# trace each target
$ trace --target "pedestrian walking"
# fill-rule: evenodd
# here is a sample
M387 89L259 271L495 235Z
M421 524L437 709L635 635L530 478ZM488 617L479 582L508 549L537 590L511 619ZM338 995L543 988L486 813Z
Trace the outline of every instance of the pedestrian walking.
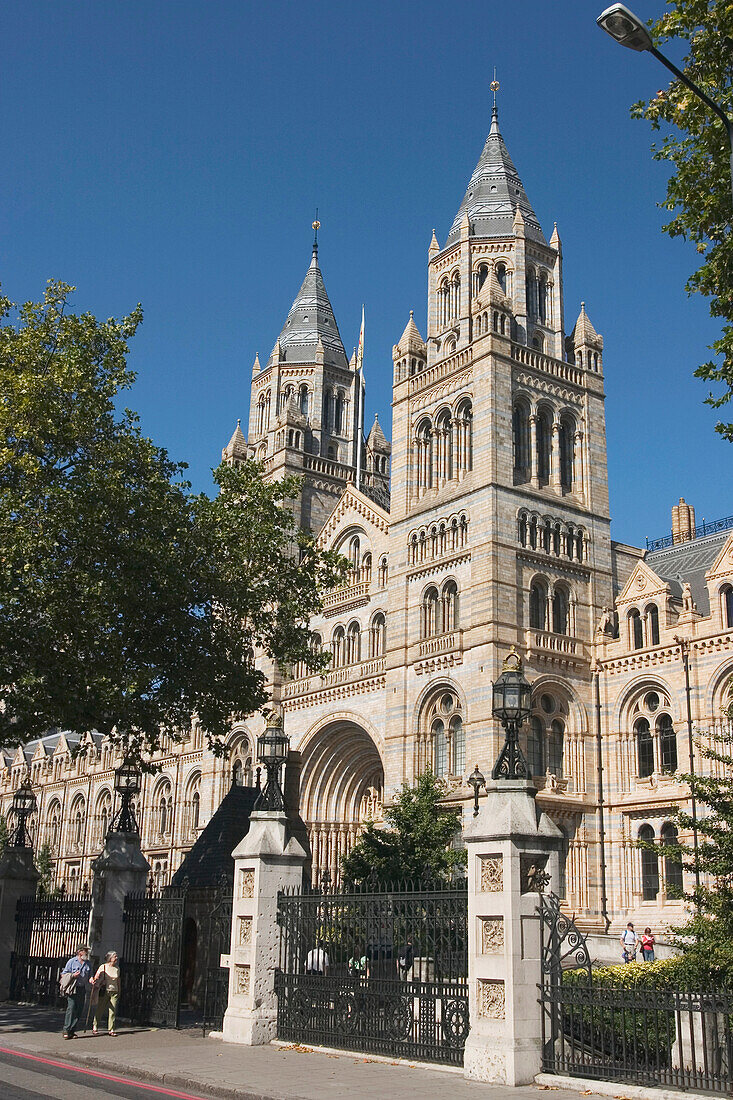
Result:
M653 962L655 957L654 950L655 942L655 938L651 931L650 927L646 927L641 937L641 952L643 961L648 962Z
M329 956L319 941L316 947L309 951L306 960L306 974L319 974L325 976L328 974L329 964Z
M95 1004L92 1030L94 1035L98 1034L100 1022L104 1024L105 1013L107 1014L108 1034L115 1038L117 1034L115 1028L120 978L118 956L116 951L110 951L106 954L104 963L99 967L91 982L97 999Z
M414 950L412 941L409 936L406 943L399 951L397 957L397 968L398 976L406 981L408 973L412 970L414 960Z
M621 935L620 940L622 948L622 956L624 963L630 963L635 961L636 953L638 946L638 938L635 932L633 923L629 921L625 930Z
M64 1022L63 1039L74 1039L78 1024L83 1012L91 971L91 966L89 962L89 949L87 945L81 944L77 950L76 954L68 960L62 972L60 980L60 990L67 1000L67 1006Z

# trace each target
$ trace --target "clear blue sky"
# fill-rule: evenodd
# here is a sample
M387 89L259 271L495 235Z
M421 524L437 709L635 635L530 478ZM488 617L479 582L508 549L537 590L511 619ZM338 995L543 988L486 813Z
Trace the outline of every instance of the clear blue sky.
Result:
M133 344L131 361L140 378L127 403L140 411L144 430L189 466L195 487L210 489L210 474L240 415L245 425L254 352L269 354L309 261L313 207L320 207L322 269L347 351L356 343L362 302L366 305L367 416L390 428L391 352L411 309L425 333L427 251L433 226L443 243L489 128L491 69L499 70L501 130L548 237L556 219L564 246L566 326L572 328L581 298L605 342L608 448L614 538L635 543L668 531L671 505L683 494L708 520L731 513L731 448L714 434L715 412L702 404L706 388L690 376L717 332L703 300L687 299L682 286L698 260L692 247L661 235L665 169L651 161L648 124L629 120L628 105L665 85L667 73L652 58L619 48L594 25L603 0L466 0L462 3L302 3L189 0L71 0L62 4L25 0L4 5L5 60L0 75L2 158L0 173L0 281L14 301L40 296L45 280L55 276L77 285L76 308L118 316L142 301L146 319ZM663 10L663 0L634 0L638 13L647 19Z

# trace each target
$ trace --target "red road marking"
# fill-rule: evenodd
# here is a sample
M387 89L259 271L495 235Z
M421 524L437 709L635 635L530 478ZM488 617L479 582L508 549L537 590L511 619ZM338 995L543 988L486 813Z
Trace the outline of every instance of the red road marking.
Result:
M140 1082L135 1080L85 1068L75 1065L26 1053L10 1048L0 1047L0 1053L4 1053L45 1065L55 1067L100 1079L131 1086L181 1100L204 1100L200 1096Z

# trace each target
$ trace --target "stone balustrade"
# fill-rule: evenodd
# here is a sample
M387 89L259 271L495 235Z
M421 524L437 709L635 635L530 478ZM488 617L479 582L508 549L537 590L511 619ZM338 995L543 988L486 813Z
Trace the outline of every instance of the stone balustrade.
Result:
M324 614L336 614L369 599L371 581L365 580L329 592L324 596L323 607Z

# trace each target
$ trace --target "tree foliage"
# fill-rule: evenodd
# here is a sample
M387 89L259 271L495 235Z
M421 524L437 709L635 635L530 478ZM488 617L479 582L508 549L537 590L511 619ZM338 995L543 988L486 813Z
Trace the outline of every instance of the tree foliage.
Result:
M342 867L345 880L357 884L368 882L387 884L405 879L435 881L443 880L465 863L465 852L451 846L459 826L456 813L440 805L445 793L445 784L429 771L419 777L414 786L404 784L394 801L384 812L387 829L378 828L370 821L357 843L345 859Z
M727 709L731 727L718 733L712 745L697 743L702 759L720 767L720 774L681 774L678 778L689 785L695 796L697 809L696 819L687 811L678 807L671 816L679 832L692 833L696 824L698 838L697 857L700 885L684 896L690 908L689 920L673 930L675 943L682 951L685 973L689 981L703 982L712 980L733 981L733 705ZM690 874L694 874L696 866L694 844L680 842L675 845L659 845L656 850L661 857L679 860Z
M714 407L722 407L733 398L733 241L731 237L732 210L729 141L724 123L678 79L650 101L634 104L631 115L649 120L654 131L669 123L679 131L666 134L661 145L652 145L655 160L666 161L675 169L668 182L666 200L660 205L674 215L664 228L669 235L692 241L705 260L687 282L688 293L698 292L709 298L711 315L724 321L720 338L712 343L713 358L697 367L696 376L719 387L705 399ZM729 115L733 114L733 7L729 0L668 0L668 10L649 26L656 47L682 39L689 50L680 69ZM718 423L716 431L733 442L733 423Z
M339 556L319 551L308 536L297 530L288 504L299 488L294 478L267 485L257 463L218 467L213 476L219 492L213 497L192 494L182 466L143 435L134 412L118 409L119 395L135 381L127 362L128 343L141 321L140 307L123 320L99 321L89 313L74 315L68 308L73 287L50 282L43 300L16 307L0 298L0 532L0 684L5 685L0 713L0 744L16 744L57 726L82 735L95 728L140 761L159 746L163 734L175 737L197 713L214 751L220 751L232 717L262 708L268 700L265 677L254 658L258 649L283 665L300 660L315 668L324 660L311 650L308 620L320 607L322 590L337 584L343 572Z
M6 816L0 812L0 858L2 857L10 841L10 828Z
M42 897L50 897L59 892L54 886L55 876L55 870L53 856L49 842L43 842L35 853L34 860L36 870L40 876L37 886L37 894Z

